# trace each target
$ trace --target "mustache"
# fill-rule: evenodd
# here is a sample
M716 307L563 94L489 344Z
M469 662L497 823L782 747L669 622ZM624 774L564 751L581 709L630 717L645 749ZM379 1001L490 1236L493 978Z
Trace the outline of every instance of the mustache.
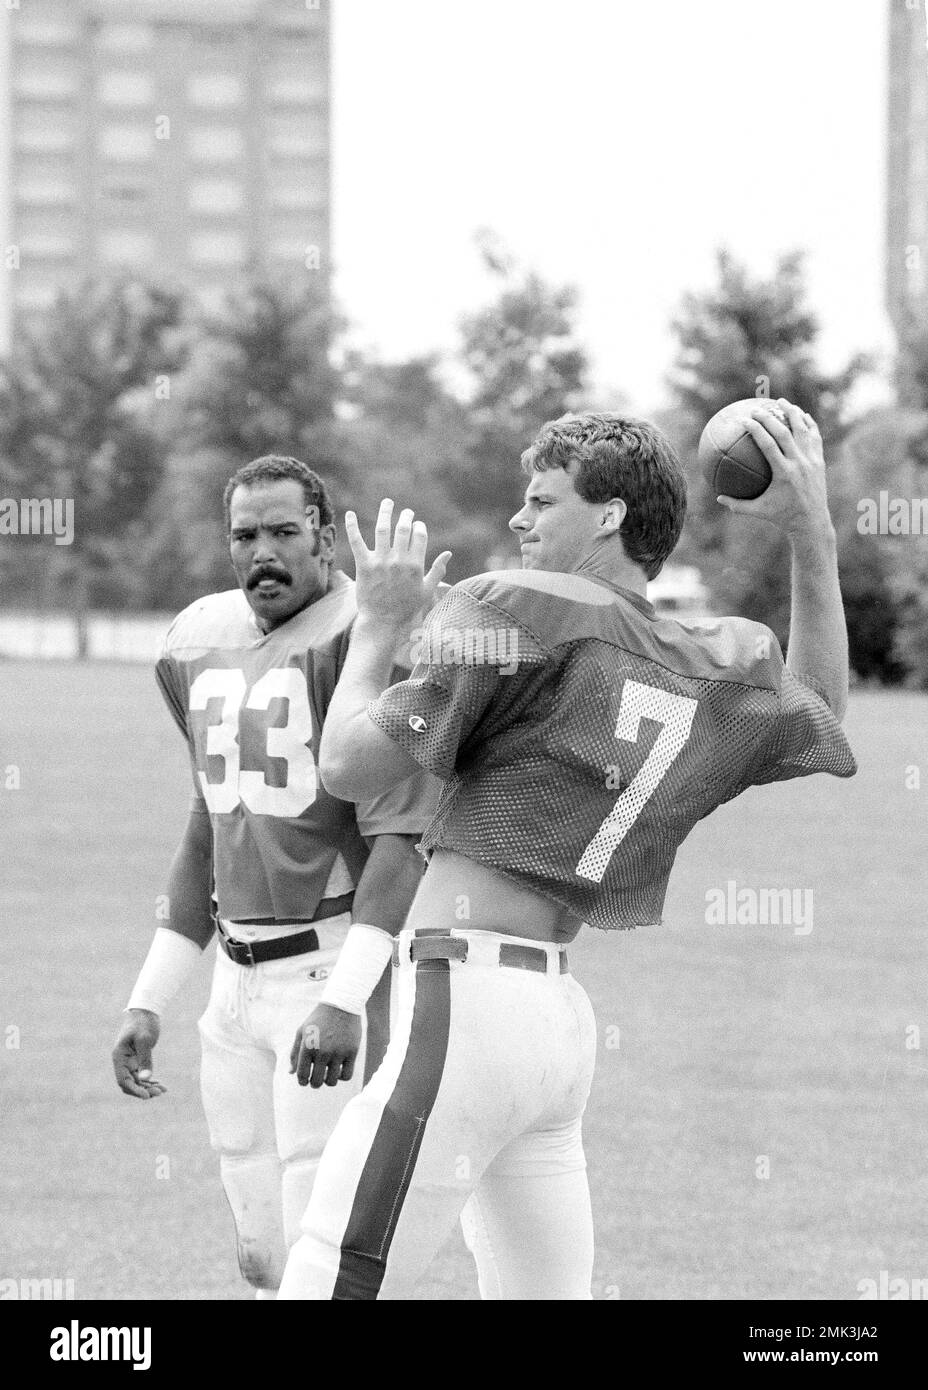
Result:
M287 571L280 567L272 565L262 565L253 570L247 581L247 589L252 591L263 579L272 579L289 586L292 582L291 577Z

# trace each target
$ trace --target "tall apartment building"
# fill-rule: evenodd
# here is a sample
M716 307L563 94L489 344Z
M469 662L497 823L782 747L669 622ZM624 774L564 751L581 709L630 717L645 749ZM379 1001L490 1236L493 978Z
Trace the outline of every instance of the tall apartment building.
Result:
M329 0L74 0L8 0L5 17L1 191L6 206L4 295L7 339L23 316L47 308L59 290L94 275L137 272L169 283L189 285L208 303L216 300L238 271L299 272L328 267L330 187L329 72Z
M924 0L890 0L888 146L886 218L886 286L887 308L898 331L908 310L926 313L928 282L928 41Z

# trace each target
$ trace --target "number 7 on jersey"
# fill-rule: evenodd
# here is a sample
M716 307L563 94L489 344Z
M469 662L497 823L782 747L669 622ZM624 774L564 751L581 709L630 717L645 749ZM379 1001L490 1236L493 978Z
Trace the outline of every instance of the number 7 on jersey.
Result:
M637 743L641 718L646 718L661 724L662 728L640 770L618 798L614 807L586 848L576 868L577 875L597 883L601 882L614 852L631 828L644 806L688 740L697 705L696 700L631 680L626 680L622 692L615 737Z

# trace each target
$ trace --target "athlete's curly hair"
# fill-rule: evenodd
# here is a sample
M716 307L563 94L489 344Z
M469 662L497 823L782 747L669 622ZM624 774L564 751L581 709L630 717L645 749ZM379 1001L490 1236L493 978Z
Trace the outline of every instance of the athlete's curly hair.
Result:
M318 507L320 527L331 524L335 517L328 492L321 478L308 465L293 457L273 455L265 455L242 466L230 477L222 497L227 534L230 529L230 503L233 492L239 486L253 486L281 480L293 480L302 484L306 506Z
M671 444L655 426L639 418L604 412L567 415L545 424L532 445L521 456L521 468L528 474L557 467L565 469L572 463L579 465L573 477L575 491L588 502L603 503L617 497L624 500L628 510L619 533L626 556L644 569L649 581L657 575L679 539L686 513L686 486L682 466Z

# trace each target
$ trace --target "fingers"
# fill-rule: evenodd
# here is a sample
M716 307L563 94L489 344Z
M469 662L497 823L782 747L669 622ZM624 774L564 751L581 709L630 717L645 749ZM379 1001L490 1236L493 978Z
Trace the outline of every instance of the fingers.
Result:
M302 1086L308 1084L317 1052L319 1039L318 1030L315 1026L307 1024L298 1029L291 1053L291 1071L296 1073L298 1083Z
M166 1087L160 1083L152 1079L143 1080L139 1075L139 1085L143 1090L146 1098L155 1098L166 1093Z
M304 1087L308 1085L313 1089L318 1089L324 1084L335 1087L340 1079L349 1080L353 1072L355 1059L354 1055L345 1056L339 1052L325 1052L314 1046L302 1045L295 1070L298 1084Z
M340 1079L344 1081L350 1081L353 1076L357 1053L349 1055L342 1063L340 1070ZM335 1085L338 1078L335 1080L329 1080L328 1084Z
M373 553L367 548L361 535L356 515L352 510L345 513L346 535L356 560L359 564L372 555L385 559L392 558L407 561L415 567L424 570L428 541L428 528L424 521L415 519L414 509L405 508L400 512L394 531L392 527L394 507L393 499L385 498L381 502L375 526ZM431 595L443 578L452 553L448 551L438 556L425 579Z
M424 580L426 591L430 599L434 597L439 586L443 579L452 555L451 551L443 551L434 561Z
M795 447L792 434L788 426L780 421L769 412L763 412L763 422L755 416L746 416L745 427L775 473L781 469L788 449L791 457Z
M400 557L406 557L410 550L410 544L414 531L420 528L424 529L424 523L420 522L413 524L414 511L406 507L401 513L397 522L394 536L392 550Z
M365 543L361 534L355 511L346 511L345 516L345 527L346 535L357 565L361 563L371 554Z
M428 531L425 522L418 520L411 527L410 537L408 545L408 559L415 564L417 568L424 569L426 552L428 543ZM411 522L413 514L410 510L408 514ZM399 535L399 526L396 533Z
M332 1059L332 1052L320 1049L318 1029L314 1026L305 1026L298 1034L291 1056L292 1070L295 1070L298 1084L304 1087L308 1085L317 1090L325 1081ZM335 1080L331 1084L336 1083L341 1066L340 1056L335 1071ZM294 1051L297 1055L293 1065Z
M777 403L784 413L793 436L798 436L799 432L808 429L806 420L812 418L806 416L801 409L784 398L779 398Z
M392 518L394 505L392 499L386 498L381 502L375 527L375 538L374 553L380 556L384 556L389 552L390 546Z
M818 425L814 417L793 404L784 398L778 398L777 403L786 415L794 435L801 438L799 431L807 432L817 442L821 441L821 433Z
M290 1074L296 1073L298 1067L303 1041L303 1031L300 1027L296 1032L290 1055Z
M718 504L733 514L745 514L756 520L767 522L768 518L758 513L757 508L758 499L739 499L730 497L726 495L719 495L716 499Z
M132 1045L117 1045L112 1054L112 1058L116 1080L119 1087L125 1094L145 1100L164 1094L167 1088L153 1079L150 1067L151 1057L147 1058L149 1065L145 1067L140 1066L140 1059Z
M314 1026L306 1026L298 1031L291 1053L291 1073L295 1072L299 1086L317 1089L323 1085L334 1086L341 1080L350 1080L353 1074L358 1049L341 1046L319 1047L319 1030Z

